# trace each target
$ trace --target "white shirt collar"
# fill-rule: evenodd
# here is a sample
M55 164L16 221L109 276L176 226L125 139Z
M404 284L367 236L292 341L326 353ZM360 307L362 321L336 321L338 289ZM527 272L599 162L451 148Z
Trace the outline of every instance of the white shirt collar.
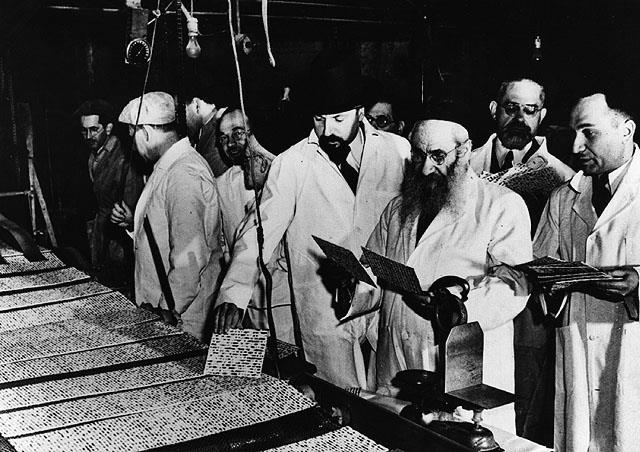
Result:
M521 163L523 158L531 147L535 138L530 142L522 149L508 149L501 143L500 139L496 135L494 144L497 159L500 166L502 166L507 153L510 151L513 152L513 165Z

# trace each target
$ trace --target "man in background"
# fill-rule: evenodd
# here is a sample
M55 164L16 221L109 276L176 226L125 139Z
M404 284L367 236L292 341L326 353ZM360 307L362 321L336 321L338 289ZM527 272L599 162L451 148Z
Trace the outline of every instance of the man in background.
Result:
M402 136L405 128L405 121L401 114L400 102L396 100L392 100L390 96L375 96L374 99L366 109L366 115L367 119L376 129L392 133Z
M92 269L98 280L107 285L131 289L133 262L133 254L130 241L121 229L109 222L109 217L115 203L122 200L130 209L134 209L143 187L142 175L132 163L132 155L124 151L120 140L114 133L114 114L111 105L101 99L92 99L83 103L74 114L78 121L83 143L89 152L88 170L97 204L94 219L87 224Z
M489 110L496 124L496 131L484 145L472 151L470 159L471 167L479 174L483 172L496 173L508 170L518 163L525 164L535 158L543 158L553 170L558 184L570 179L575 173L572 169L548 151L546 138L536 135L547 113L545 106L546 96L544 87L536 81L525 78L513 78L501 83L495 100L490 101ZM553 403L553 375L554 327L545 320L536 304L531 300L525 310L516 318L514 325L516 372L516 400L517 434L546 445L551 443ZM541 198L536 194L522 193L530 214L533 236L548 196Z
M231 107L224 112L219 121L218 146L224 158L234 164L216 180L218 188L226 244L225 261L227 265L233 254L238 230L245 226L247 221L252 221L247 215L255 209L256 195L259 200L274 156L261 145L253 132L250 120L239 108ZM290 305L290 295L287 274L288 268L281 242L266 266L272 277L272 311L278 339L294 344L292 319ZM257 282L249 304L247 313L252 326L261 329L268 329L265 280L262 276Z
M208 99L204 93L199 97L193 96L186 104L186 122L188 135L191 142L195 148L205 159L213 171L214 177L218 177L229 168L230 163L224 161L220 154L216 144L216 132L218 119L225 109L218 109L214 103Z

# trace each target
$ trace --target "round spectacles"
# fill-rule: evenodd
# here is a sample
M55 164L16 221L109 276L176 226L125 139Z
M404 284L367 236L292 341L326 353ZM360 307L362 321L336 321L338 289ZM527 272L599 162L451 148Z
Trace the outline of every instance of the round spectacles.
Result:
M513 102L507 102L501 105L506 114L513 117L521 110L525 116L533 116L542 110L543 107L539 107L536 105L525 104L521 104Z
M368 121L377 128L383 128L388 126L389 125L394 123L393 119L386 115L381 115L375 116L369 115L365 115Z
M220 145L224 146L228 144L231 138L235 141L239 141L244 140L248 136L248 132L243 128L239 128L233 130L230 135L222 134L218 134L218 141Z
M447 155L453 152L458 150L468 143L471 139L468 139L451 150L446 151L439 149L424 151L412 146L412 150L415 154L419 155L424 159L429 158L437 165L441 165L445 162Z

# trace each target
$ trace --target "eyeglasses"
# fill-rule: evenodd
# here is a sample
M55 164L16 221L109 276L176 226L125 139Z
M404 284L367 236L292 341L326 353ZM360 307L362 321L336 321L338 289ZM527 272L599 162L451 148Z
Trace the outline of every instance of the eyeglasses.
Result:
M80 130L81 135L84 137L94 137L98 135L103 129L103 127L100 123L99 126L83 127Z
M465 145L471 140L468 139L462 143L454 148L448 151L446 151L439 149L424 151L412 146L412 152L420 156L425 159L428 157L437 165L441 165L445 162L447 155L453 152L458 150Z
M539 107L536 105L525 104L521 104L513 102L505 102L502 107L506 114L513 117L521 110L525 116L533 116L542 110L543 107Z
M373 116L371 115L366 115L367 120L373 125L377 128L383 128L395 122L392 118L386 115Z
M218 141L221 146L224 146L228 144L230 140L230 136L235 141L240 141L246 139L249 133L245 129L241 128L237 128L232 131L230 135L220 134L218 136Z

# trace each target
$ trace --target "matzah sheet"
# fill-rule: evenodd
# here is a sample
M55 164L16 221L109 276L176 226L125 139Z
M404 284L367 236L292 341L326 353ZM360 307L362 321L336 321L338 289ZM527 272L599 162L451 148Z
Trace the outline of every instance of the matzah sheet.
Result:
M34 378L49 378L60 374L83 371L116 365L129 363L133 365L136 361L156 359L178 355L182 353L203 351L206 347L184 332L179 335L108 347L46 358L13 363L0 366L0 384L21 384L25 379Z
M27 258L22 255L18 255L9 257L4 257L6 263L0 265L0 278L7 274L28 272L67 267L54 253L49 252L42 253L45 260L31 262Z
M39 306L30 309L6 312L0 312L0 333L7 331L73 319L82 320L109 328L142 322L157 318L157 316L146 310L138 309L126 298L117 291L99 295L64 303Z
M268 331L264 330L242 329L232 329L226 334L213 334L205 367L205 374L257 378L261 375L268 335Z
M170 362L160 363L114 371L50 381L0 390L0 411L13 410L40 404L56 402L71 398L84 397L101 393L125 390L152 385L166 381L177 380L194 377L202 374L205 360L204 355Z
M67 286L41 290L20 293L16 293L9 295L0 295L0 313L9 310L24 309L46 304L51 304L83 298L95 295L113 292L113 290L95 281L89 281Z
M74 425L85 422L91 422L149 410L156 410L175 405L185 404L193 400L209 398L215 395L262 383L262 380L242 378L205 376L199 376L188 379L135 389L62 402L23 410L0 414L0 434L7 438L42 432Z
M0 241L0 255L4 257L18 256L18 255L22 256L23 252L20 250L18 250L3 241ZM38 247L42 254L43 253L50 251L43 247L39 246Z
M110 329L83 321L69 320L63 322L41 325L29 328L10 331L0 335L0 365L8 364L22 360L48 357L60 354L71 353L94 348L109 346L155 337L160 337L180 333L177 329L159 321L154 321Z
M340 429L312 438L295 443L268 450L267 452L364 452L387 451L390 450L378 444L364 435L349 427L342 427Z
M398 262L376 253L363 247L363 253L373 272L377 277L384 280L391 285L399 292L404 293L417 294L421 294L422 290L418 279L414 269Z
M43 452L67 452L71 450L88 450L95 452L143 450L175 444L270 420L309 408L316 404L285 383L274 378L264 378L259 384L253 385L180 404L164 407L159 409L43 433L10 439L10 443L20 452L34 451Z
M54 270L36 274L13 276L0 278L0 294L5 293L9 293L18 291L42 289L50 287L54 287L74 282L88 281L90 277L84 273L74 268L64 268L62 269Z
M354 278L371 286L376 288L376 285L364 268L360 263L351 250L345 248L335 244L312 235L312 237L328 258L329 259L353 276Z

